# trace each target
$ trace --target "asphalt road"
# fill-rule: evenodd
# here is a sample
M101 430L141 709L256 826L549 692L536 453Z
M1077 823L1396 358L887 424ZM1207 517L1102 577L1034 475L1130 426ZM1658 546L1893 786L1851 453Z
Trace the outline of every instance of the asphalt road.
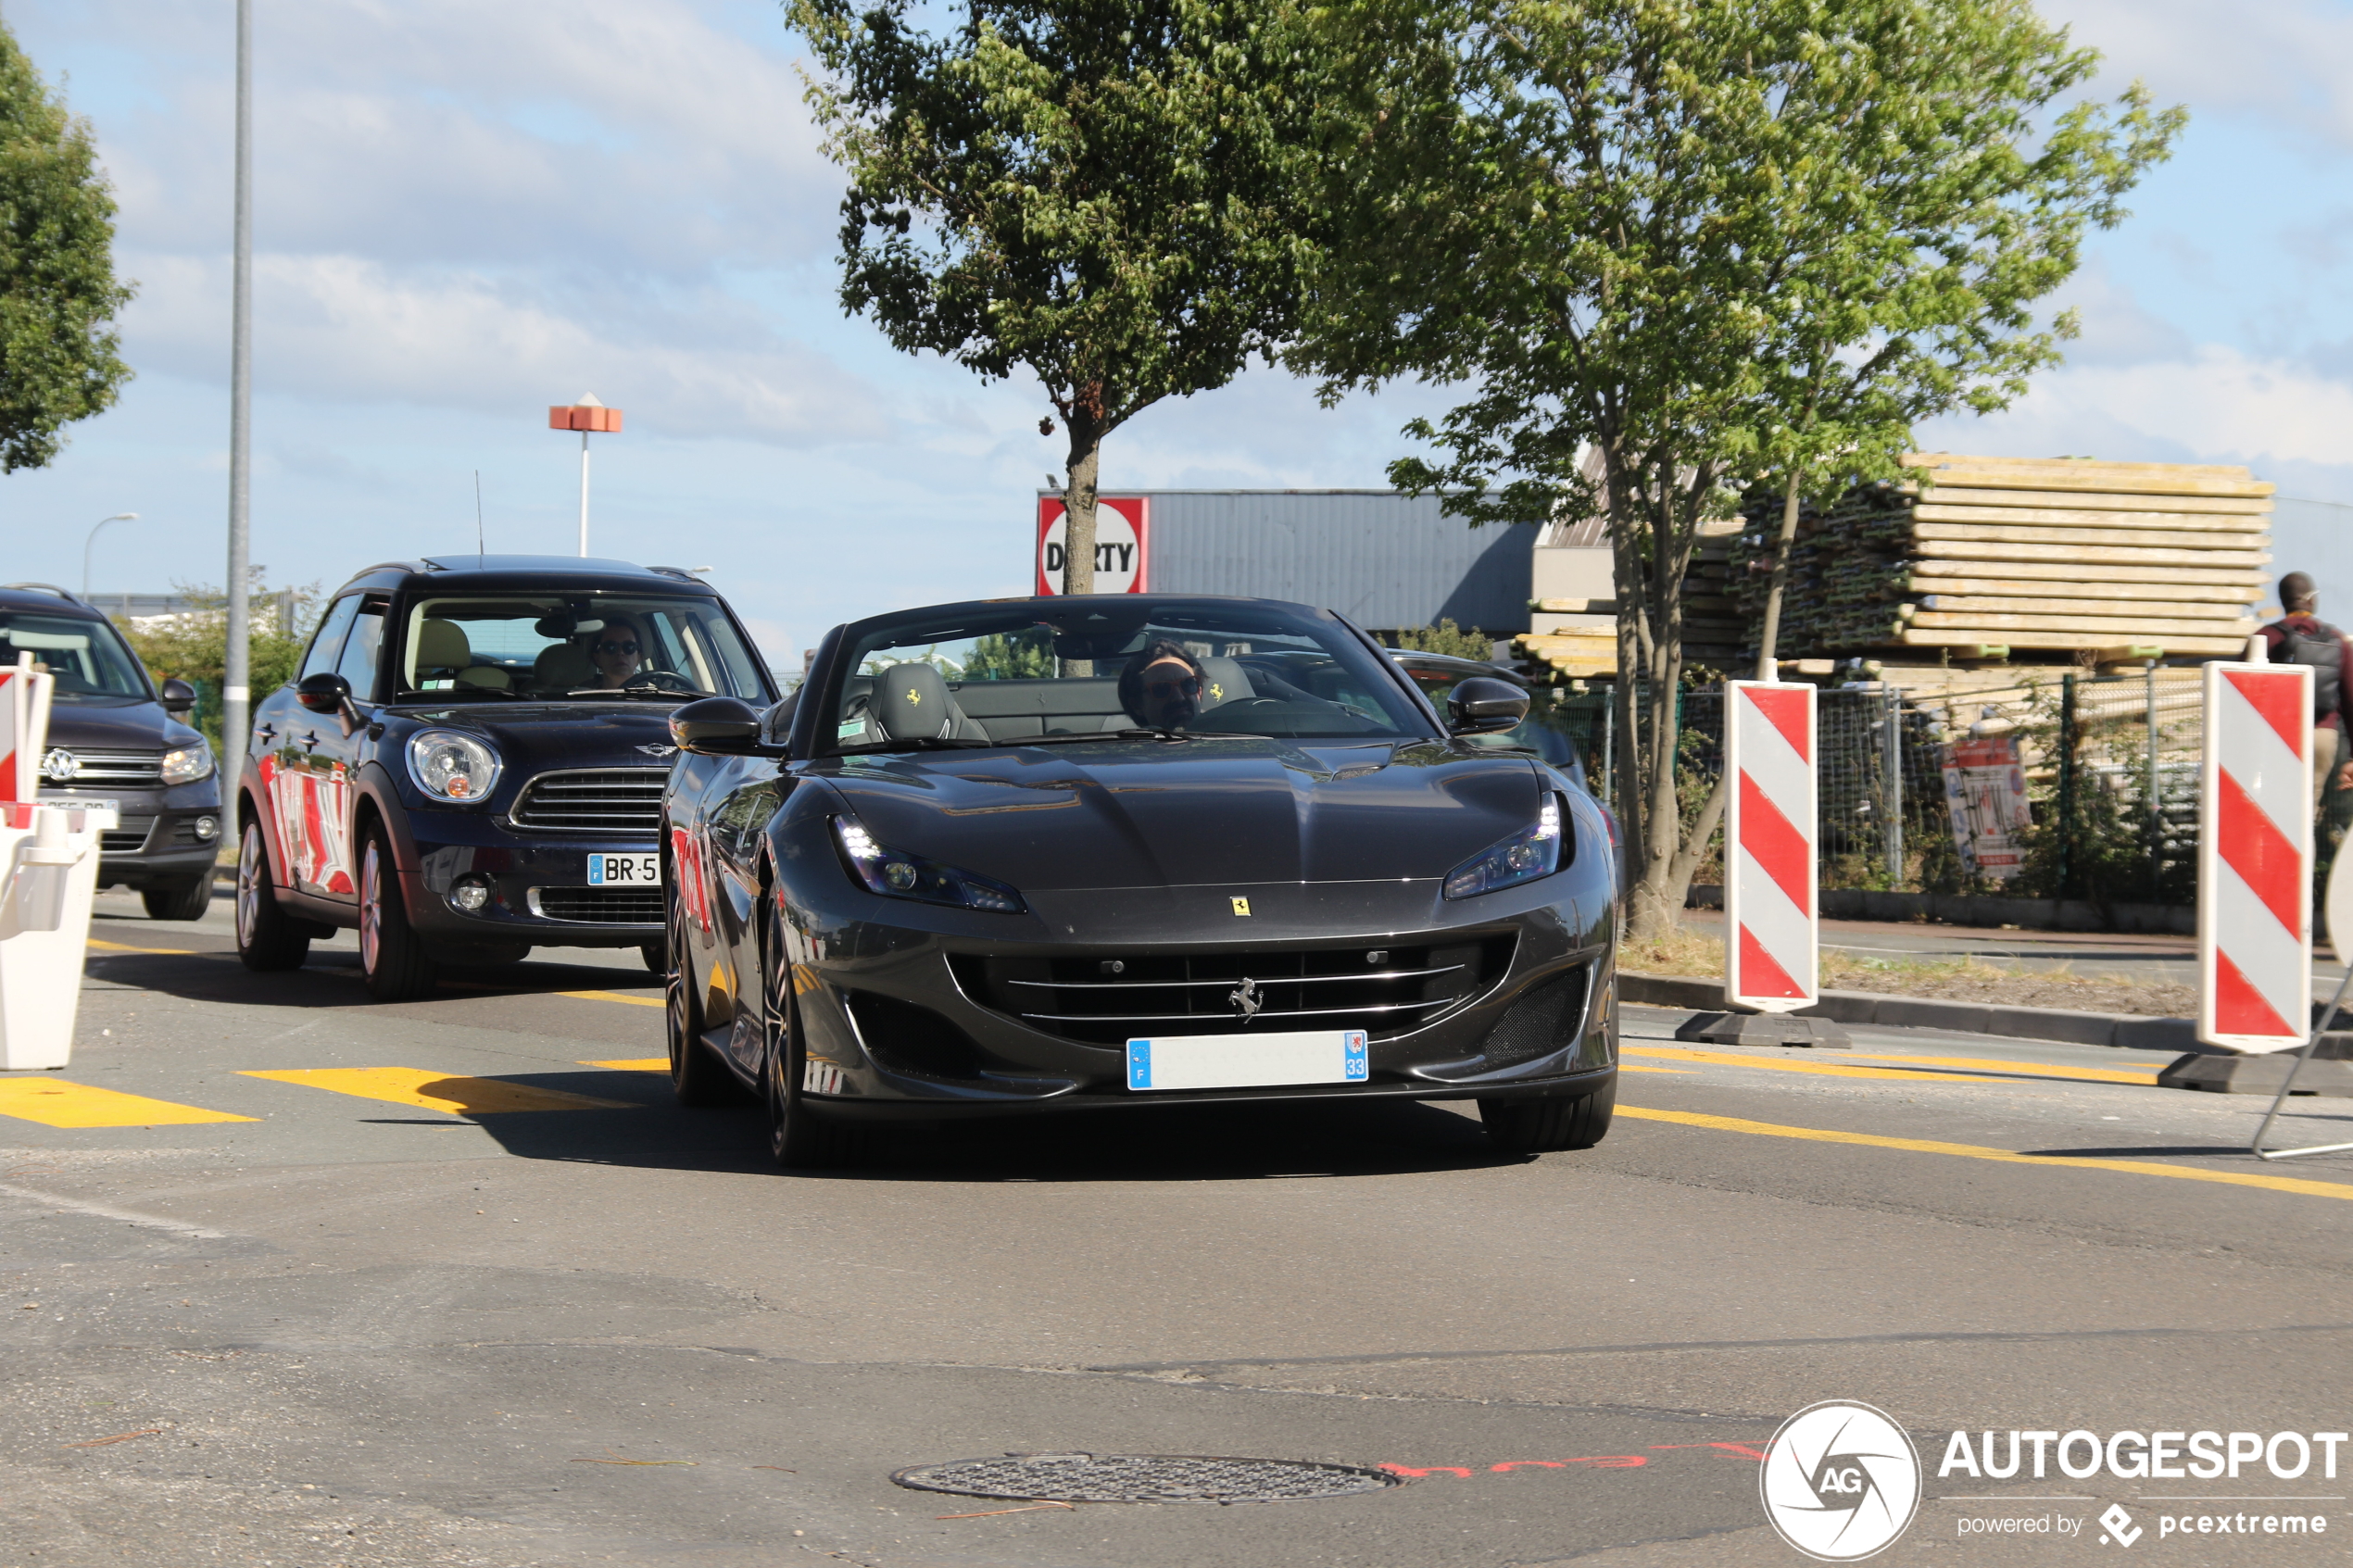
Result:
M659 1073L659 988L631 956L565 951L402 1007L368 1005L346 938L295 975L251 977L230 956L224 909L197 926L158 924L104 897L72 1069L0 1080L0 1564L700 1564L1051 1565L1789 1564L1803 1562L1763 1522L1757 1455L1786 1416L1823 1399L1869 1401L1906 1426L1928 1465L1919 1515L1879 1562L2045 1563L2106 1552L2095 1516L2118 1502L2138 1521L2130 1562L2271 1564L2353 1560L2353 1478L2246 1472L2217 1482L1937 1475L1952 1430L2342 1432L2353 1426L2353 1159L2259 1165L2244 1152L2260 1101L2155 1089L2150 1055L1911 1032L1857 1031L1852 1052L1691 1050L1671 1042L1677 1013L1630 1010L1619 1120L1600 1148L1524 1161L1491 1155L1471 1112L1436 1106L1121 1116L892 1136L854 1173L785 1176L765 1166L755 1112L677 1110ZM1245 1455L1390 1466L1416 1478L1373 1496L1254 1505L1037 1508L902 1489L897 1468L1015 1451ZM2322 1537L2160 1537L2164 1511L2296 1511L2325 1519ZM2353 1139L2353 1101L2298 1100L2289 1140ZM2051 1535L1964 1533L2003 1518L2052 1521Z

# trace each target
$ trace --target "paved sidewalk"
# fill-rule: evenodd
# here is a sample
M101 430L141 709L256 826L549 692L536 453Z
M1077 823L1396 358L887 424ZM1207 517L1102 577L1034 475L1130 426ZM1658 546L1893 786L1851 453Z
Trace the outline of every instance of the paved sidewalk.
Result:
M1860 958L1914 961L1950 961L1966 956L1993 966L2028 972L2067 968L2079 976L2115 979L2141 985L2197 985L2195 940L2176 935L2009 930L1906 922L1823 920L1822 945ZM2333 987L2346 972L2324 949L2314 957L2315 984ZM1692 928L1721 935L1721 910L1685 909L1681 920Z

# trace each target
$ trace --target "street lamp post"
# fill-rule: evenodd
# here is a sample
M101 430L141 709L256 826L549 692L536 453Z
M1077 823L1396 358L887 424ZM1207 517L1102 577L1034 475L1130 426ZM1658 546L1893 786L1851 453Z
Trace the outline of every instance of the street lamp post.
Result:
M82 597L85 603L89 601L91 590L92 560L92 548L98 534L104 527L115 521L138 520L139 514L126 512L110 516L101 520L92 527L85 540L84 570L82 586Z
M579 528L579 555L585 558L588 553L589 436L592 433L619 433L623 427L623 409L604 406L593 394L584 394L575 405L549 407L548 428L582 433Z

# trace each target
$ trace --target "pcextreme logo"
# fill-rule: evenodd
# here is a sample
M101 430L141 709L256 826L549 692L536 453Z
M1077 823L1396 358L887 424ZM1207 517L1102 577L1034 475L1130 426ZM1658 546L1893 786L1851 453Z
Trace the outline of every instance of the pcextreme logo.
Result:
M1776 1433L1760 1471L1760 1492L1768 1519L1786 1543L1806 1555L1821 1562L1850 1562L1871 1557L1897 1539L1912 1522L1920 1499L1922 1469L1917 1451L1906 1432L1885 1413L1869 1405L1826 1400L1796 1412Z

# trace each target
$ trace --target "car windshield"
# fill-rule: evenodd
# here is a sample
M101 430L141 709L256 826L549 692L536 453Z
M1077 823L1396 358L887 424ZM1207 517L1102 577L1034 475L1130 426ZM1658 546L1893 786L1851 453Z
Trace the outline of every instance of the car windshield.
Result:
M153 700L153 694L143 671L110 623L82 618L46 615L0 608L0 665L14 667L29 653L36 670L54 675L53 701L106 705Z
M1230 735L1328 739L1432 737L1428 722L1367 647L1334 619L1272 604L1106 596L1066 604L1032 601L911 613L869 629L847 647L821 734L843 753L949 746L1072 743L1147 732L1171 738Z
M1532 690L1528 719L1508 731L1460 737L1465 744L1492 747L1533 750L1546 761L1573 775L1581 785L1586 782L1579 747L1571 733L1569 714L1558 699L1561 694L1546 690ZM1448 698L1462 681L1476 674L1500 678L1502 672L1492 669L1466 668L1403 662L1403 669L1441 713Z
M486 595L430 596L409 606L402 629L397 685L403 695L592 700L661 699L725 695L757 704L769 700L755 659L719 605L702 598L590 595Z

